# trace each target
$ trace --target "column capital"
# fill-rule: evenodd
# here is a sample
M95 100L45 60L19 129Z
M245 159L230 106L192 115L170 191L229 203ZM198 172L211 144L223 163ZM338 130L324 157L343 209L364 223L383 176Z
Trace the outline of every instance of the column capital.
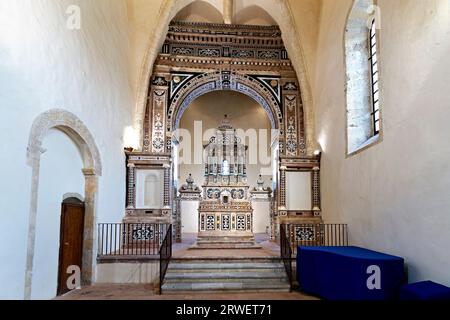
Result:
M95 170L94 168L83 168L82 171L85 177L86 176L94 176L96 175Z

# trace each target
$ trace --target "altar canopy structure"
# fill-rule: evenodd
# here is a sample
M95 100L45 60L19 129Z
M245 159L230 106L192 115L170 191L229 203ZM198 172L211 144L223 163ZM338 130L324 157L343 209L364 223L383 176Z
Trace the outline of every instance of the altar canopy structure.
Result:
M247 174L246 147L238 136L229 119L225 115L215 134L204 147L205 159L205 182L203 186L203 197L200 202L198 211L199 219L198 239L195 247L218 248L249 248L256 247L253 234L253 209L250 201L249 188L247 181Z

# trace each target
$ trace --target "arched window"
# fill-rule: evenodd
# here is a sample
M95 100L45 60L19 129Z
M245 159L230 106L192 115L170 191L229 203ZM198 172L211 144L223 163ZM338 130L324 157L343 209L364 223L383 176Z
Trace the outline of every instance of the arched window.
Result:
M380 105L379 47L377 41L377 26L378 24L373 15L376 12L373 0L355 0L349 16L347 22L345 33L346 88L347 136L347 155L353 154L378 142L381 130Z

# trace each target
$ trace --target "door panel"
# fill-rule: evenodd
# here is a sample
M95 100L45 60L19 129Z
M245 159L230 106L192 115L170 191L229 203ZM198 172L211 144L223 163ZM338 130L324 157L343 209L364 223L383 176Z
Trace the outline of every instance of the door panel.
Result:
M58 273L58 295L60 295L70 291L67 287L67 279L71 274L67 274L67 268L72 265L79 266L81 271L82 261L83 235L84 227L84 205L82 202L68 201L62 204L60 236L59 270Z

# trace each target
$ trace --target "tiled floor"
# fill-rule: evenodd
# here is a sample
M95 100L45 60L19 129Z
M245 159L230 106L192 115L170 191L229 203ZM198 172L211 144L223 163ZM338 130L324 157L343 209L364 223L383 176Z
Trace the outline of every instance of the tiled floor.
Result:
M208 293L195 293L175 295L155 295L152 286L131 284L127 285L115 285L109 284L107 285L95 285L76 290L63 296L56 298L56 300L319 300L315 297L309 296L296 291L289 293L285 292L275 293L222 293L218 294Z

